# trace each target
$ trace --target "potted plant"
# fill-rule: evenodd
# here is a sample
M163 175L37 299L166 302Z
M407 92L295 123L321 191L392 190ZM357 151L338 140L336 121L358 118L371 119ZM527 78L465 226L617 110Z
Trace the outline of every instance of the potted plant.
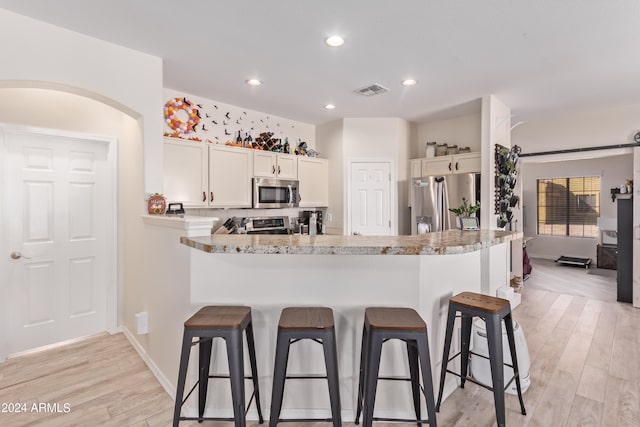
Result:
M480 208L480 202L478 201L474 204L470 204L464 196L462 199L462 204L457 208L449 208L449 211L456 215L457 217L458 228L462 228L462 218L475 218L475 214Z

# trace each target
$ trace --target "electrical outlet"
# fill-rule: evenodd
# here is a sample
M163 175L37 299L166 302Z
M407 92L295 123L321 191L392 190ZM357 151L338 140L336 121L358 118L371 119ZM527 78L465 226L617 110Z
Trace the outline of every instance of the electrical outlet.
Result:
M146 312L140 312L135 314L136 322L136 333L139 335L147 334L148 332L148 313Z

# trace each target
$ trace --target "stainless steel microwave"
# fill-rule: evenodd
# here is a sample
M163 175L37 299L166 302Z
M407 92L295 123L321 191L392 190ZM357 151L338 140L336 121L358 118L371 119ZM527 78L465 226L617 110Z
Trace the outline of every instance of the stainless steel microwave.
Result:
M263 178L253 178L253 208L290 208L299 206L299 181L295 180L290 180Z

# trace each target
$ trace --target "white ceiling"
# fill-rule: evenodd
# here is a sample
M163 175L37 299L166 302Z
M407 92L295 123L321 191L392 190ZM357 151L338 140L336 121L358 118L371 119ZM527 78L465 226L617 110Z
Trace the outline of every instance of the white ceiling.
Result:
M0 0L0 7L85 34L164 58L164 87L215 100L310 123L321 123L343 117L400 117L414 121L478 111L478 98L492 93L512 108L517 121L569 111L640 103L640 2L636 0L394 0L238 0L234 1L158 0ZM353 94L354 89L374 83L388 87L390 92L368 98ZM334 32L343 35L347 43L341 48L325 47L323 39ZM265 81L261 87L250 87L243 82L252 76ZM420 81L416 87L401 87L400 81L410 77ZM330 112L322 107L329 102L338 107Z

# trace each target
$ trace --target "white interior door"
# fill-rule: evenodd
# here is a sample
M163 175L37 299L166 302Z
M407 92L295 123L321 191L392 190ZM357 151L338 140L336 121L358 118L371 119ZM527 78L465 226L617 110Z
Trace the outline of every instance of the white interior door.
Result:
M360 162L351 164L351 232L366 235L391 235L391 208L390 199L391 189L390 166L388 162Z
M27 350L100 332L107 330L108 231L109 193L107 159L108 144L91 140L9 130L5 130L4 194L6 247L11 254L7 269L8 278L7 299L3 304L7 314L9 355Z

